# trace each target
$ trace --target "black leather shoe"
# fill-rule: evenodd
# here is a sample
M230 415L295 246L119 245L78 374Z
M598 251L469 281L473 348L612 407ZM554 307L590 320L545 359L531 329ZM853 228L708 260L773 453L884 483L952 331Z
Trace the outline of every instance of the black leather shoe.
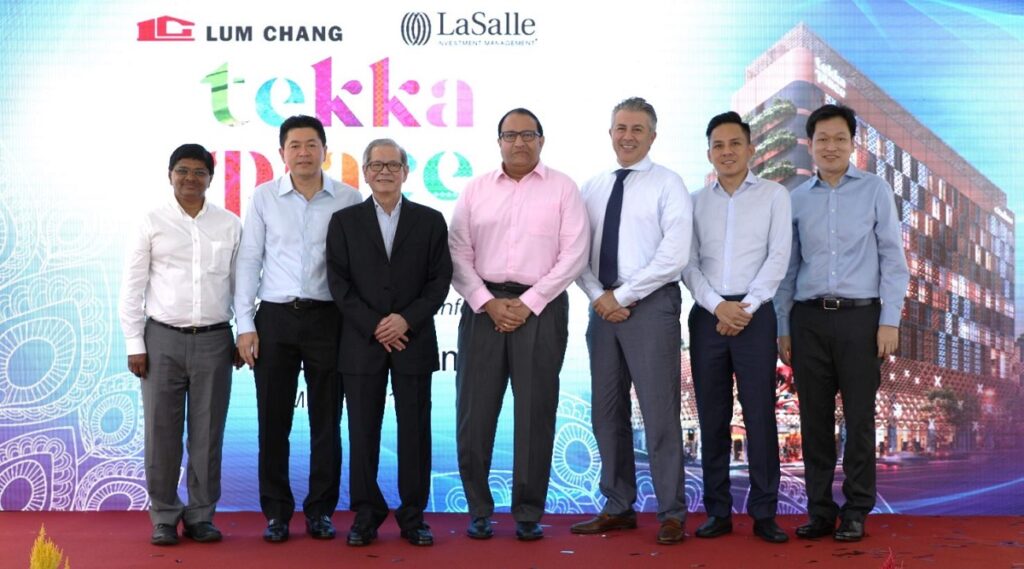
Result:
M783 543L788 541L788 535L779 527L774 518L767 518L754 521L753 534L768 542L775 543Z
M179 542L176 525L164 524L155 524L151 539L151 544L155 545L164 546L175 545Z
M185 525L183 533L186 536L197 542L216 542L222 540L222 534L218 528L208 521L204 521L189 525Z
M288 524L286 521L278 519L269 519L267 527L264 532L263 537L264 541L275 543L279 543L287 541L289 537L289 529Z
M417 546L432 546L434 542L432 533L428 524L425 523L413 528L401 530L401 537L405 539L411 544Z
M306 517L306 531L312 538L326 540L334 539L336 535L336 530L329 515L322 515L310 518Z
M701 538L715 538L732 532L733 526L732 527L731 517L722 517L710 516L707 521L698 527L695 533L696 537Z
M361 524L354 524L350 529L347 538L347 544L350 546L366 546L371 544L377 537L377 529Z
M489 516L484 516L482 517L476 517L472 518L467 528L467 536L474 539L490 539L493 535L493 530L491 526L491 521Z
M543 530L537 522L530 522L516 522L516 536L519 541L533 541L543 538Z
M812 517L809 523L798 527L795 532L797 537L805 539L813 539L831 535L835 530L835 522L818 517Z
M833 534L835 540L846 542L854 542L859 541L865 536L863 521L844 519L837 530Z

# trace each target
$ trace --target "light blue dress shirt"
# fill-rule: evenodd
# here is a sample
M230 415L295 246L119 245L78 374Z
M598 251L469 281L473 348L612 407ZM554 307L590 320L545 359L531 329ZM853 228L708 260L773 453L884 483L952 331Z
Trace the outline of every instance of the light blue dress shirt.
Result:
M779 336L790 336L790 314L793 302L822 297L833 297L859 299L880 298L882 303L879 325L898 326L909 281L909 271L903 246L900 220L896 210L893 191L887 183L877 176L860 170L851 165L835 188L815 175L795 189L791 195L793 218L793 245L788 271L778 289L775 299Z
M234 306L238 334L254 332L255 298L271 302L287 302L297 298L328 301L332 299L327 282L325 258L327 228L333 212L361 202L359 191L324 174L322 188L308 201L293 187L290 174L261 185L255 190L245 218L237 261Z
M744 309L752 315L762 304L773 299L780 282L787 272L792 240L792 219L789 190L777 183L760 178L748 171L747 176L731 196L718 181L693 194L693 224L694 232L689 263L682 273L683 280L698 304L712 313L725 296L745 295L742 301L750 305Z

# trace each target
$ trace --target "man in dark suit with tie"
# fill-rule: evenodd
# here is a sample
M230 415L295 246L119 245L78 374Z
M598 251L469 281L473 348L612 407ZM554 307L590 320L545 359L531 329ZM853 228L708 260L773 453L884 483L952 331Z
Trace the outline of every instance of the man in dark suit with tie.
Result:
M404 198L400 190L409 172L406 152L392 139L372 140L363 154L363 172L373 195L362 203L334 213L327 232L327 272L331 294L343 314L339 352L339 369L343 376L349 412L350 464L350 502L356 515L347 539L350 546L370 545L389 511L377 482L381 432L388 378L390 371L398 426L398 481L401 503L395 514L403 537L414 545L431 546L434 538L422 517L428 498L431 463L430 406L431 374L438 369L438 348L433 317L446 298L453 272L447 241L447 228L442 213Z

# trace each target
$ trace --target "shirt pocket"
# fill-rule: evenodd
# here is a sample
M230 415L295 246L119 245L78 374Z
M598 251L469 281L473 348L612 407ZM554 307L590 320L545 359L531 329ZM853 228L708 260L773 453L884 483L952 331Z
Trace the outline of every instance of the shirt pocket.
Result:
M234 249L232 241L210 241L210 254L204 270L214 274L230 274L232 257Z

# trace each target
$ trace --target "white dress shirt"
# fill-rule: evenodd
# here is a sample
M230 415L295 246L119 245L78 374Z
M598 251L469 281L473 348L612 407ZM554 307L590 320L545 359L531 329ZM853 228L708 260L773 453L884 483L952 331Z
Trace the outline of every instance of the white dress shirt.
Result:
M745 295L742 302L750 304L745 310L752 314L764 303L772 299L787 270L792 242L792 217L789 191L780 184L759 178L750 171L738 189L730 196L717 181L694 194L694 233L690 262L683 272L683 280L698 304L712 313L725 296Z
M388 259L390 260L399 220L401 212L402 198L399 199L391 213L386 212L374 196L372 199L377 219L382 235Z
M628 168L634 171L625 178L619 233L617 289L613 293L620 306L628 306L669 283L677 281L689 258L692 233L692 202L681 177L673 171L652 162L648 156ZM604 288L598 279L600 254L605 212L615 179L615 170L610 170L591 179L582 186L582 194L590 220L591 239L590 262L576 282L593 302L603 294Z
M207 201L196 217L190 217L173 198L168 203L149 212L144 216L128 247L119 303L119 317L125 337L128 355L146 353L144 329L147 316L166 324L179 327L197 327L226 322L232 319L232 307L234 262L240 241L241 223L235 215Z
M288 174L257 187L247 211L238 259L234 305L238 334L254 332L255 301L257 297L265 301L283 303L299 298L331 301L326 272L326 235L329 222L334 212L362 201L359 192L348 185L323 175L321 189L308 201L293 186Z

